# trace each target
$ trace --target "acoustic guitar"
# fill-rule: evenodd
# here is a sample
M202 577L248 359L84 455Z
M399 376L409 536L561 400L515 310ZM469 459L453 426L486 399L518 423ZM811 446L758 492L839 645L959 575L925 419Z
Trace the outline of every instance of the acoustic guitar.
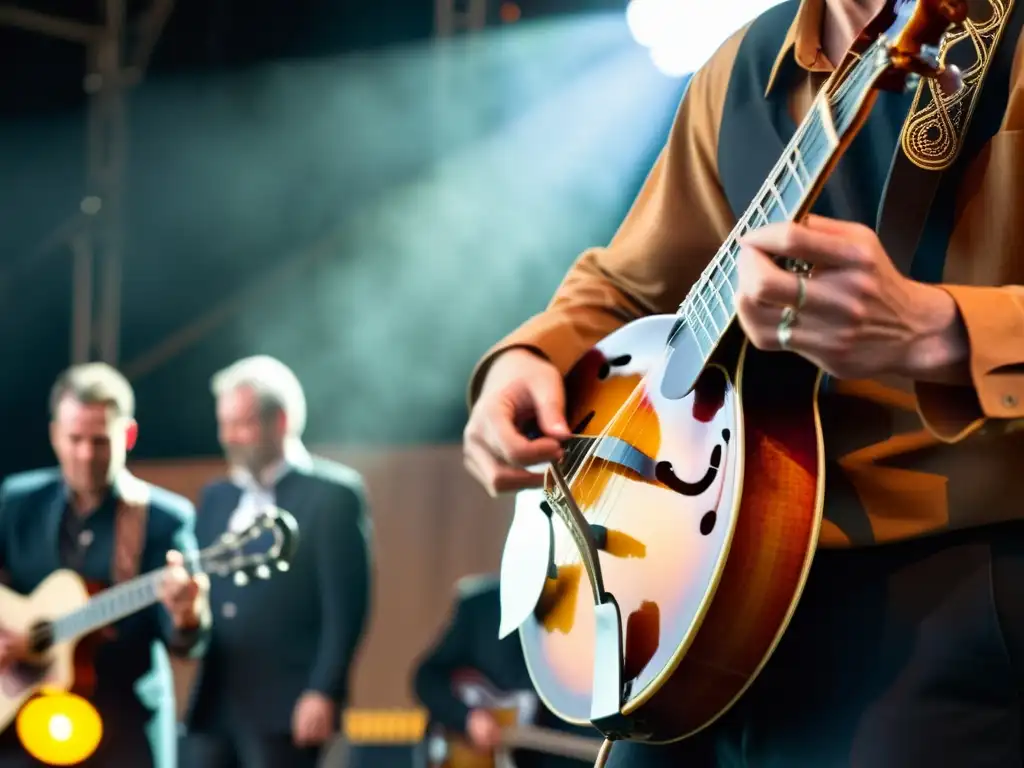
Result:
M941 44L950 26L966 19L967 3L950 0L918 0L896 13L891 1L860 35L851 53L829 78L756 197L674 315L651 316L629 323L594 346L566 377L567 415L573 430L562 461L547 468L544 489L520 493L502 559L502 637L517 629L537 693L552 711L569 722L592 723L609 738L659 743L679 740L707 727L738 700L766 663L787 626L802 591L814 554L822 518L824 455L817 401L821 372L795 354L757 352L735 324L738 238L768 222L801 219L809 210L838 159L861 128L880 90L900 91L941 73ZM785 268L809 275L807 263L785 262Z
M517 768L511 750L523 749L574 758L591 764L600 750L601 740L541 727L530 723L537 704L531 692L519 693L501 691L483 676L466 670L453 678L453 689L457 697L468 707L489 711L501 727L501 744L495 751L481 751L460 735L443 731L433 735L428 746L430 768Z
M8 726L28 699L45 688L74 692L87 697L95 683L94 654L114 623L159 602L159 589L167 568L162 568L90 595L90 588L79 575L69 570L54 571L29 596L23 596L5 587L0 587L0 632L27 634L33 657L31 661L13 665L0 674L0 732ZM193 574L202 573L220 577L235 576L238 583L250 578L267 579L276 571L286 571L298 545L298 527L293 515L283 510L273 508L260 515L245 531L224 534L215 544L186 558L186 568Z

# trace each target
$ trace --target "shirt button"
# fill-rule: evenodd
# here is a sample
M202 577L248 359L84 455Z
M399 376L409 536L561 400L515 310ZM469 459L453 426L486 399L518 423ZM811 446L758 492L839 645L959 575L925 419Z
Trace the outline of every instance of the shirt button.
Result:
M237 608L235 604L231 602L225 602L222 607L222 616L226 619L231 619L235 617L237 613Z
M83 548L86 548L90 546L94 537L93 531L87 529L80 532L78 536L78 545Z
M1005 407L1010 408L1016 407L1018 401L1016 396L1012 394L1005 394L1002 399L1002 402Z

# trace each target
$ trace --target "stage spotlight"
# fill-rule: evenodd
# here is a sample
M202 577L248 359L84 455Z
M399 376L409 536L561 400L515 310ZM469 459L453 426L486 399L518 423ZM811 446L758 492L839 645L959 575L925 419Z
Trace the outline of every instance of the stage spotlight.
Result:
M652 62L662 73L672 77L681 77L700 68L727 38L746 23L781 0L714 0L713 4L704 0L629 0L625 12L627 25L634 40L650 51Z

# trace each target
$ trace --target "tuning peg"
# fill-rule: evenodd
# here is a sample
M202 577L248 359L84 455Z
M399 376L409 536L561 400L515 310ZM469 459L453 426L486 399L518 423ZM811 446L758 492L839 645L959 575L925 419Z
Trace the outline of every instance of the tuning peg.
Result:
M269 579L271 575L270 568L266 564L262 564L256 567L255 575L260 579Z
M288 562L284 561L278 561L276 565L279 572L287 572L290 566Z
M242 571L237 571L234 575L233 579L236 586L243 587L247 585L249 581L249 579L246 573Z

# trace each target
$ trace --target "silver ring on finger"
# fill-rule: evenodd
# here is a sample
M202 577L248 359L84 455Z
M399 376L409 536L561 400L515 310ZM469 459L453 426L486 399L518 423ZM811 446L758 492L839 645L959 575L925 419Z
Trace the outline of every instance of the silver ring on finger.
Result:
M784 323L780 323L777 328L777 338L779 345L782 350L789 350L789 343L792 337L792 328L790 324Z

